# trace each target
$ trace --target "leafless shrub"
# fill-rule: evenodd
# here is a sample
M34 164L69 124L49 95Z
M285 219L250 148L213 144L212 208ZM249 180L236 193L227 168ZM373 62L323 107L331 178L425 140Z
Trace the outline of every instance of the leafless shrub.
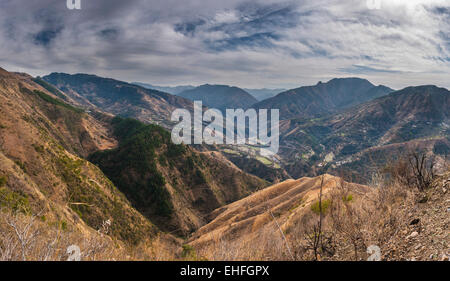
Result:
M263 260L268 260L272 261L277 260L292 260L292 252L290 252L292 244L287 240L284 239L280 232L281 227L278 227L274 221L264 226L256 232L240 237L234 237L232 238L223 233L209 234L208 242L200 245L193 245L197 253L197 258L218 261L230 261ZM255 246L255 241L257 241L257 246Z
M395 162L389 165L385 171L390 175L392 180L396 181L401 184L410 187L415 187L418 191L422 192L430 188L436 176L435 171L435 163L434 159L429 157L423 152L420 153L416 152L410 152L406 158L401 158Z
M312 231L305 237L307 242L307 249L309 249L313 251L314 255L314 260L318 260L319 256L319 247L322 242L322 227L323 211L322 207L323 185L323 181L324 179L322 175L320 187L318 206L319 206L319 219L317 223L313 225Z
M349 187L341 177L336 189L332 193L332 203L330 209L331 226L334 232L340 234L352 247L354 260L358 260L360 250L365 252L365 243L363 231L365 220L364 214L358 206L353 200L353 196L350 191Z
M341 179L336 189L331 193L332 201L332 205L330 209L330 222L339 244L337 251L340 259L350 259L359 260L367 258L367 245L376 245L382 248L389 243L390 240L398 236L401 227L406 224L408 219L407 206L413 206L415 203L416 190L410 188L404 176L399 177L395 175L404 175L405 167L409 166L408 162L403 160L399 162L395 162L389 166L394 167L389 174L391 180L386 180L385 174L386 170L378 172L369 186L373 189L368 190L364 193L360 193L357 189L353 189ZM345 250L347 248L352 249L351 253Z
M180 258L179 251L180 251L179 242L175 241L170 235L161 233L145 241L143 241L137 245L133 245L128 247L128 253L126 257L127 260L159 261L167 261L176 260Z
M317 214L311 212L304 215L292 236L297 237L295 241L296 247L294 248L296 259L301 260L306 260L311 259L316 261L321 259L326 256L333 256L335 252L335 243L332 234L326 226L325 217L325 212L329 205L324 205L323 189L324 183L324 176L322 176L320 186L317 205ZM328 199L326 202L330 202Z
M68 257L67 248L72 245L77 245L81 250L81 254L82 260L106 260L120 256L111 238L102 235L104 228L100 229L98 233L82 234L75 229L72 230L64 229L61 224L50 224L40 220L40 215L29 215L18 212L12 212L9 210L0 210L0 260L7 261L32 261L67 260Z
M428 159L425 153L420 154L416 153L412 153L409 158L409 162L412 169L412 172L414 176L414 180L415 186L420 190L418 191L423 191L431 187L433 182L435 178L434 166L435 164L433 159Z

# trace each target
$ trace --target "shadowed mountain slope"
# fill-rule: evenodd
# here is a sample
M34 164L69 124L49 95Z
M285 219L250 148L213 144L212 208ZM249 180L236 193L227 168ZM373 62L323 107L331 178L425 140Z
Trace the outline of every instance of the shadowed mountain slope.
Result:
M266 99L271 98L277 95L278 94L286 91L286 89L265 89L267 88L261 89L249 89L245 88L244 90L246 91L254 97L259 101L262 101Z
M257 102L255 98L245 91L241 89L236 87L232 87L224 85L211 85L207 84L195 88L191 90L186 90L179 94L179 96L192 100L192 101L199 100L203 101L203 105L211 108L215 108L223 110L229 108L229 109L242 108L247 108Z
M119 140L118 148L111 150L97 152L89 158L92 162L98 165L129 199L136 208L157 224L162 229L184 235L195 230L206 222L204 216L214 209L239 199L267 185L265 181L245 173L218 153L210 152L200 153L185 145L174 145L171 141L169 132L155 125L146 125L135 120L117 118L113 119L114 134Z
M177 95L186 90L190 90L195 88L196 87L188 85L184 86L176 86L172 87L168 86L158 86L145 83L137 82L135 82L131 83L148 89L151 89L172 94L173 95Z
M155 123L168 127L170 126L170 114L177 108L192 109L192 102L186 99L166 93L144 88L140 86L108 78L104 78L93 75L81 74L72 75L61 73L53 73L42 78L42 79L58 88L80 104L89 108L93 105L104 111L117 115L138 119L144 122Z
M315 117L332 113L370 100L390 93L392 90L384 86L375 86L367 80L358 78L336 78L325 83L319 82L317 85L301 87L283 92L274 97L262 101L252 106L257 108L280 109L280 119L299 118L306 118Z
M421 147L431 152L445 157L449 150L450 124L449 112L450 104L450 93L447 89L434 86L419 86L417 87L409 87L328 117L311 119L294 119L282 121L280 125L282 138L281 145L281 156L291 165L288 169L293 176L305 173L313 166L319 165L319 172L330 166L338 167L342 165L350 166L352 162L373 157L373 162L384 163L375 159L384 153L377 153L377 157L371 153L383 151L385 146L391 152L384 156L394 156L405 152L405 149L399 150L395 153L392 149ZM359 168L369 165L376 163L360 162ZM364 156L367 152L371 154Z
M87 235L102 227L104 221L111 220L110 236L127 243L135 244L155 236L159 231L155 226L131 206L130 202L125 197L97 167L82 158L97 150L115 147L117 143L107 126L109 116L99 113L87 114L82 110L69 105L35 82L31 76L11 73L0 70L0 177L5 179L1 187L0 204L2 208L24 209L33 214L39 214L50 224L63 224L67 230ZM17 202L16 198L25 198Z

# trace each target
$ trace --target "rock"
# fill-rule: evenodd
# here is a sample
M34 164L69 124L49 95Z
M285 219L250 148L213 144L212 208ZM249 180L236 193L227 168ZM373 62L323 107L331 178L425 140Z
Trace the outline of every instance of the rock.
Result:
M422 204L428 202L429 198L426 196L423 197L417 202Z
M441 259L441 261L449 261L449 257L448 256L444 254Z
M419 233L416 231L412 232L409 236L406 237L408 238L412 238L417 237Z

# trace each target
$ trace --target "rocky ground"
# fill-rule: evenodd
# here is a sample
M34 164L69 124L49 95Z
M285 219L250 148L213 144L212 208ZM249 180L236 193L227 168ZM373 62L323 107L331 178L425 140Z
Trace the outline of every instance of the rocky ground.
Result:
M449 231L450 211L450 171L437 179L434 184L434 188L424 195L417 195L418 200L416 204L412 206L405 206L407 213L407 222L399 231L400 234L392 238L382 249L382 260L389 260L429 261L448 261L450 254L450 235Z

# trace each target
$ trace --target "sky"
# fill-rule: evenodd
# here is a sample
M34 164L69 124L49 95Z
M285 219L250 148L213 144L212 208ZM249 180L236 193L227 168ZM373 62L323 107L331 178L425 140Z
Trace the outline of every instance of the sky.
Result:
M450 0L300 0L294 1L248 0L81 0L81 10L68 10L65 0L0 0L0 68L42 76L52 72L89 73L131 82L136 81L159 85L180 85L225 84L248 88L294 88L340 77L359 77L397 89L409 86L429 84L450 88Z

